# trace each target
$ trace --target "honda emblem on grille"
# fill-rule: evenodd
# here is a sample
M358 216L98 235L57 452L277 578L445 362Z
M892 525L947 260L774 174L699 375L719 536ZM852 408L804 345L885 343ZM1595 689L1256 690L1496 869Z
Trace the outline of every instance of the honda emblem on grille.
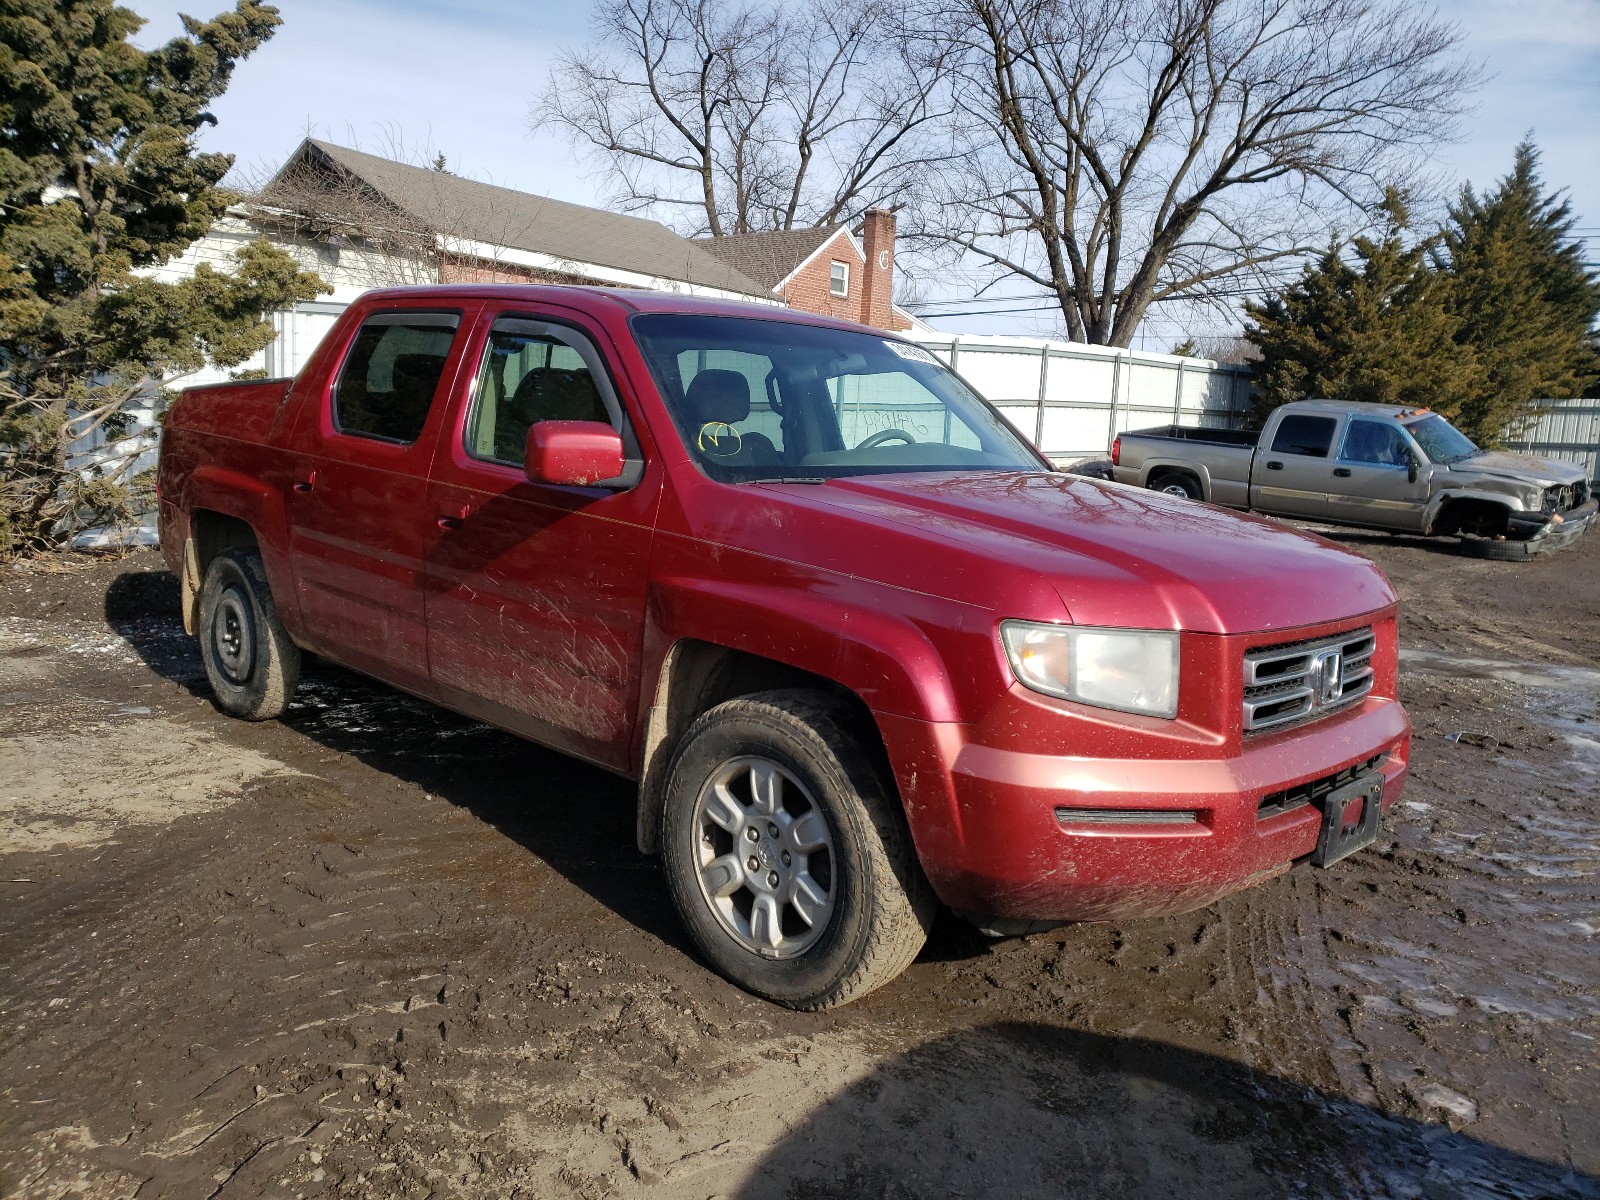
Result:
M1332 648L1317 652L1313 657L1311 667L1311 684L1316 702L1319 706L1325 706L1336 702L1341 698L1343 689L1341 649Z

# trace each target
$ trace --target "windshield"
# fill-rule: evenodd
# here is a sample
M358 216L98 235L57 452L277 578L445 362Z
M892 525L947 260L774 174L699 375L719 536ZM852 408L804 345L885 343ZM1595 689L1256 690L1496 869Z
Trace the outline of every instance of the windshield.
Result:
M1444 419L1436 414L1430 414L1417 420L1405 423L1405 428L1418 443L1429 460L1434 463L1449 463L1470 457L1480 452L1478 447Z
M721 316L656 314L635 316L632 329L684 442L710 477L726 482L833 478L904 471L1049 469L1029 445L988 405L923 348L869 334L782 321Z

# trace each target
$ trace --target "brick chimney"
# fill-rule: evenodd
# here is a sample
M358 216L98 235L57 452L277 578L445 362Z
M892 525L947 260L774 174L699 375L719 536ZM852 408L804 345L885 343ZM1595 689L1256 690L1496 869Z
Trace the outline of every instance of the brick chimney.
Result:
M903 323L895 320L892 314L896 220L894 213L888 209L872 208L865 212L862 245L866 261L862 293L862 322L884 329L896 329Z

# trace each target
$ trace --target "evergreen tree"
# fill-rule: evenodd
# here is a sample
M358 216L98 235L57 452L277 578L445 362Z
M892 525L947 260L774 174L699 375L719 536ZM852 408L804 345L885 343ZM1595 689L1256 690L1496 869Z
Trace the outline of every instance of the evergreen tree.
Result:
M1288 288L1260 303L1246 303L1246 335L1262 352L1255 376L1257 415L1290 401L1315 397L1433 408L1454 420L1463 410L1464 398L1481 393L1483 372L1472 350L1457 343L1459 320L1445 309L1445 280L1429 268L1427 241L1407 245L1408 212L1402 196L1391 190L1383 204L1386 225L1380 238L1359 237L1352 243L1353 259L1347 259L1335 243Z
M1545 193L1537 173L1538 153L1530 141L1516 148L1513 170L1482 198L1465 186L1431 255L1437 268L1450 276L1444 304L1457 319L1456 343L1473 351L1484 366L1484 385L1463 400L1462 427L1493 440L1517 416L1533 412L1536 400L1577 395L1600 376L1600 359L1591 329L1600 305L1600 278L1583 267L1583 244L1570 236L1576 222L1565 199Z
M205 23L185 16L185 34L148 53L128 41L144 21L112 0L0 0L0 556L55 543L88 524L128 514L129 482L114 474L89 480L66 468L67 447L99 427L113 434L126 426L128 406L171 375L195 371L207 361L235 367L267 344L273 333L265 314L326 289L283 252L259 241L243 250L232 274L200 265L191 279L158 283L146 270L171 260L207 231L232 198L217 186L232 164L232 156L196 150L196 131L215 121L206 107L225 91L235 64L260 46L281 22L275 8L249 0Z

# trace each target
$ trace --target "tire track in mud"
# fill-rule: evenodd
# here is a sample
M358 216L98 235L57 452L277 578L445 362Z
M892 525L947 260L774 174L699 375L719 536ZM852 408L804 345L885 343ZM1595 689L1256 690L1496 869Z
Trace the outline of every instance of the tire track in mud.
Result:
M948 922L904 978L842 1012L801 1018L748 1000L688 958L654 869L632 853L625 795L607 778L426 706L321 667L288 723L246 727L218 719L186 690L192 645L154 618L139 635L171 686L156 714L269 757L300 775L248 785L230 809L135 830L103 849L30 857L18 872L50 884L5 911L0 1033L7 1195L331 1195L572 1196L1101 1195L1595 1196L1592 1182L1549 1163L1596 1171L1595 1080L1561 1063L1562 1037L1596 1029L1469 1007L1429 1012L1482 949L1515 964L1519 929L1485 930L1476 903L1581 901L1583 880L1529 876L1518 864L1556 816L1592 813L1592 798L1560 790L1563 757L1526 727L1505 689L1406 684L1419 721L1418 786L1379 846L1325 873L1298 872L1194 915L1116 926L1081 926L995 946ZM89 713L152 691L146 667L72 654L76 671L41 704L78 697ZM1581 933L1553 961L1579 964L1568 994L1535 971L1501 981L1520 996L1582 997ZM1414 1087L1413 1064L1482 1107L1467 1125ZM1444 743L1470 712L1502 748ZM37 706L13 715L50 725Z
M260 1181L303 1150L314 1131L371 1107L384 1112L389 1094L367 1048L409 1030L415 1038L439 1037L444 1024L422 1010L446 991L437 942L440 913L389 872L416 850L406 847L369 856L341 829L300 868L283 852L219 885L204 863L175 877L151 868L136 869L119 888L72 906L73 926L26 956L30 965L12 973L6 1007L20 1036L36 1023L48 1024L59 1055L51 1065L60 1092L42 1106L94 1112L98 1094L138 1097L145 1082L128 1071L177 1063L164 1094L102 1109L93 1125L127 1131L125 1143L100 1155L101 1162L173 1194L206 1194L213 1186L240 1195L257 1194ZM100 953L118 964L115 989L96 995L93 978L71 978L57 969L86 931ZM175 961L136 958L142 933L160 928L185 947ZM306 782L262 784L246 801L269 811L291 788L298 799L307 796ZM61 992L94 997L67 1005L37 999ZM185 1011L187 997L204 997L204 1012ZM141 1044L137 1056L122 1052L131 1041ZM365 872L348 868L365 859Z

